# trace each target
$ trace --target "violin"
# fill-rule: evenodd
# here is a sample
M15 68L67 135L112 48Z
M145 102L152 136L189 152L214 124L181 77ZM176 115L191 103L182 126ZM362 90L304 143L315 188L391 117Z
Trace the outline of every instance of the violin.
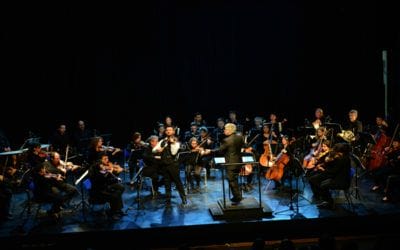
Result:
M110 154L114 155L122 150L119 148L118 148L111 146L106 146L102 145L100 149L100 151L111 152L113 152Z

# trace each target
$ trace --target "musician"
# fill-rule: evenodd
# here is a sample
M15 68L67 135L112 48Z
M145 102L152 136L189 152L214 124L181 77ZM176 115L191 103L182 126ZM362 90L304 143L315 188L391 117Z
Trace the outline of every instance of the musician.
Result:
M30 144L28 148L28 150L26 154L26 163L30 166L28 167L33 168L39 165L41 165L46 161L48 157L48 153L43 151L41 148L41 144L39 143L35 142L31 144Z
M106 154L110 157L112 157L122 150L121 149L103 145L104 141L102 137L93 137L91 141L90 146L88 153L88 163L91 165L96 164L100 159L102 155Z
M85 123L83 120L79 120L77 124L77 127L73 134L73 143L76 147L78 153L84 155L82 156L87 157L87 151L89 146L90 140L90 138L94 136L93 132L87 128Z
M268 123L264 123L262 127L262 132L261 137L259 141L257 141L257 145L256 148L258 153L261 154L264 152L264 144L269 143L271 146L272 153L276 155L277 151L277 146L279 138L277 134L273 131L271 131L270 126Z
M51 151L55 151L61 153L59 154L64 155L66 151L67 146L70 145L71 145L71 139L67 131L66 125L61 123L58 127L56 131L50 136L49 141L51 145Z
M312 121L310 125L315 129L317 130L320 127L324 126L325 121L324 112L322 108L316 108L315 112L314 113L314 119ZM305 125L308 126L308 124ZM306 121L308 121L307 119Z
M48 202L52 203L52 207L47 213L55 219L59 219L60 215L61 208L64 204L64 202L69 201L76 192L67 193L59 192L58 189L60 183L63 179L61 175L57 174L58 175L48 173L45 168L44 163L33 168L32 178L34 183L34 189L33 191L35 199L39 201Z
M194 115L193 123L197 125L197 127L199 127L206 126L207 124L205 120L203 118L201 113L200 112L196 112Z
M126 149L129 153L129 157L128 161L129 171L130 184L132 185L134 181L132 179L134 175L138 170L138 160L143 158L143 153L144 149L149 145L143 141L142 138L141 133L137 132L134 132L131 140L126 147Z
M303 168L304 166L306 172L305 175L308 180L313 176L320 173L325 170L325 164L327 161L328 156L331 151L330 144L332 143L328 140L323 139L321 143L321 147L319 151L314 151L312 156L309 160L307 166L306 164L305 166L303 162ZM320 202L320 198L317 189L313 183L309 182L314 195L313 199L317 202Z
M394 190L390 190L391 188L388 182L388 177L391 175L400 175L400 138L394 138L392 143L392 147L387 147L383 150L385 150L386 164L372 172L372 175L374 179L374 185L371 189L372 191L376 191L385 186L385 195L382 201L389 201L391 197L391 192Z
M236 205L240 203L242 199L242 195L239 189L238 180L238 175L240 171L242 166L236 163L241 163L241 151L244 146L244 137L236 133L237 129L236 125L232 123L225 124L224 133L226 137L222 142L220 147L212 151L219 152L223 153L225 157L226 163L230 163L233 165L227 165L226 168L227 173L227 177L229 184L230 189L233 196L231 199L232 205Z
M155 129L153 134L155 135L160 139L164 138L165 134L165 125L162 123L158 123L157 126L157 128Z
M282 134L284 130L283 126L283 123L287 121L286 120L285 118L282 122L278 122L276 113L270 113L269 117L269 121L266 123L270 125L270 130L276 134L278 136L280 136L281 132Z
M150 177L152 180L152 184L154 192L153 197L154 198L155 198L160 194L159 191L160 182L159 181L159 175L164 175L161 168L161 154L157 152L152 153L154 152L152 150L156 147L159 141L159 139L157 136L153 135L148 139L149 143L149 145L144 149L143 156L143 160L145 165L143 169L142 175L145 176Z
M351 109L348 114L349 118L347 125L344 126L345 130L351 130L356 137L358 135L358 133L363 132L363 127L362 122L358 120L358 111L354 109Z
M289 140L289 136L287 135L282 134L280 143L277 144L277 148L278 154L271 160L273 161L277 161L277 159L282 158L285 154L289 160L289 163L286 165L290 165L291 161L290 160L293 156L293 147L291 143L291 140ZM275 190L279 189L282 185L284 180L291 174L289 166L283 168L284 173L283 171L282 179L280 180L273 180L275 185L273 189Z
M179 138L180 134L180 129L174 122L172 118L172 117L167 115L165 118L164 123L167 126L172 126L176 132L175 131L176 136L178 136Z
M166 137L162 140L157 143L157 144L152 150L153 153L161 153L161 163L164 173L166 200L166 205L168 208L171 204L171 180L175 183L182 201L182 205L187 205L187 199L179 173L179 164L176 157L180 148L180 143L175 136L175 132L173 127L167 125L165 132Z
M213 130L212 135L213 138L216 145L217 146L219 146L223 139L225 135L224 134L224 128L225 122L224 118L220 117L217 120L217 127Z
M350 170L351 162L350 158L351 146L347 143L338 143L334 145L332 152L329 154L329 158L325 159L324 166L324 170L317 174L316 174L309 178L314 196L319 198L323 201L318 205L318 208L333 209L334 207L333 200L330 193L330 189L347 189L350 185L351 178L350 175Z
M198 128L199 128L196 122L192 122L190 125L190 130L185 132L184 137L184 141L187 142L193 137L197 138L199 137L199 133Z
M189 149L191 153L190 154L185 163L186 165L186 177L189 185L192 192L199 192L200 190L200 183L201 179L200 175L202 167L202 162L201 158L205 153L205 149L199 145L199 142L197 138L194 137L189 140Z
M239 121L237 117L237 112L233 110L231 110L230 112L229 110L228 117L228 121L227 119L226 123L230 123L235 124L237 132L239 132L243 134L244 130L243 132L244 127Z
M67 171L73 171L77 169L77 166L74 166L70 164L68 164L64 162L60 159L60 154L56 152L51 152L50 155L50 160L43 163L44 169L45 167L46 172L55 175L59 175L63 177L58 181L54 183L54 185L56 189L52 190L55 192L65 192L65 195L66 201L70 201L74 196L78 194L78 191L76 187L72 185L65 182Z
M113 168L110 162L107 154L103 154L98 162L91 168L90 173L90 179L92 185L90 191L90 199L98 201L110 202L110 209L109 214L114 220L118 220L122 216L126 215L122 210L123 206L123 202L122 195L125 189L121 182L119 178L113 174Z
M208 131L209 130L205 127L200 127L199 130L200 135L199 138L199 143L203 149L210 149L214 148L214 142ZM201 160L201 163L202 167L206 168L206 173L208 178L210 178L210 172L211 164L210 166L211 157L209 156L203 155L200 160Z

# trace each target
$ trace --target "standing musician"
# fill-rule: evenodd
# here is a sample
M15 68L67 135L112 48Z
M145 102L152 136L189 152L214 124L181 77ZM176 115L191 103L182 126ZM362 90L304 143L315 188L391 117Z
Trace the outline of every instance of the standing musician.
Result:
M225 126L224 133L226 137L222 142L219 148L213 150L213 152L220 152L224 153L225 159L227 164L233 164L231 165L226 165L227 177L229 184L230 189L233 196L231 199L232 205L236 205L240 203L242 199L242 195L239 188L238 179L238 175L242 167L239 163L242 163L241 156L241 151L244 146L244 137L241 135L236 133L236 125L232 123L226 123Z
M338 143L334 145L332 152L328 155L323 164L323 171L316 174L309 178L314 196L323 201L317 206L320 208L333 209L334 207L333 200L330 193L330 189L345 189L349 187L351 182L350 171L351 162L350 158L351 146L347 143Z
M183 185L179 173L179 164L176 157L180 148L180 143L175 136L175 132L173 127L167 125L165 132L166 137L157 144L152 150L153 153L157 153L157 152L161 154L161 162L164 173L166 200L166 206L171 206L171 180L175 183L182 201L182 205L187 205L187 200Z
M103 154L97 164L92 167L90 173L90 178L92 186L90 190L90 199L101 202L110 202L110 210L109 215L115 220L119 219L126 214L122 211L123 205L122 195L125 189L121 182L120 178L113 174L113 167L112 167L107 154Z
M130 184L133 185L134 181L133 179L134 175L138 170L138 160L142 159L143 157L143 152L145 148L147 148L148 144L143 141L142 142L142 138L141 133L137 132L134 132L132 139L129 143L126 148L129 153L128 165L129 167L129 174Z

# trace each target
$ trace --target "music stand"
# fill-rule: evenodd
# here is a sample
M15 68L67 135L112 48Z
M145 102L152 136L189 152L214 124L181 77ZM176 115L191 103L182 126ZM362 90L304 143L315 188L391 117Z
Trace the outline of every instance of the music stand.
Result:
M185 183L187 191L188 193L189 191L190 182L189 178L191 178L190 174L191 174L187 168L192 165L187 163L190 161L197 161L191 157L196 157L197 152L185 151L182 152L179 152L177 155L177 161L180 163L184 163L185 165ZM194 166L195 168L195 165Z
M132 206L135 201L137 201L137 210L144 209L144 207L142 203L141 194L142 185L143 181L143 175L142 177L144 165L142 160L140 160L139 165L140 166L137 172L133 178L132 177L132 182L134 186L136 183L136 199L133 199L131 206L129 206L126 210L126 212L134 208Z
M89 207L89 205L85 199L85 195L84 194L85 190L84 189L84 185L86 185L86 189L88 190L91 188L90 183L91 182L87 182L83 181L87 176L89 174L89 170L88 169L75 181L74 185L76 186L80 184L81 197L81 201L75 206L75 210L77 210L81 205L82 207L82 216L85 222L86 222L86 216L85 212L86 206Z
M134 164L134 172L138 172L139 170L136 171L137 166L137 160L141 160L143 157L144 149L132 149L127 160L128 164L129 169L130 168L130 164ZM131 163L132 159L136 159L136 162ZM134 184L133 182L134 178L133 177L130 181ZM126 179L125 180L126 182Z
M307 201L311 204L311 201L306 198L302 195L299 194L300 190L299 189L299 179L302 175L304 172L302 166L302 165L298 159L294 157L291 157L290 161L286 168L288 168L289 174L289 182L290 186L289 188L290 196L289 209L288 209L281 211L275 212L275 214L284 213L282 212L292 211L294 212L291 216L292 219L304 219L305 217L300 213L299 212L299 197L300 197ZM296 192L297 193L293 194L293 177L296 178L295 181L295 187ZM295 208L293 204L293 203L295 203Z

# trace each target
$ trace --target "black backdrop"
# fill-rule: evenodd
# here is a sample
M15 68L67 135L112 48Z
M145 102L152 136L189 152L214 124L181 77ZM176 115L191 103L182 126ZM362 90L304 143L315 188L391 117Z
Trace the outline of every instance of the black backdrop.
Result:
M235 109L241 114L265 116L273 111L286 118L294 125L301 123L306 117L312 117L315 107L322 107L334 120L343 121L351 108L359 109L362 120L373 121L375 115L384 111L381 50L387 48L389 52L390 113L393 117L400 109L394 97L399 91L398 55L399 31L395 28L394 7L375 3L350 3L346 1L306 4L296 1L221 2L217 1L153 1L145 6L141 3L133 6L102 5L82 6L21 6L2 9L4 21L2 32L1 60L2 64L2 121L0 126L9 136L14 145L20 145L30 130L46 139L59 122L66 122L71 130L78 119L87 120L88 126L113 135L112 141L123 146L133 131L138 130L147 134L161 118L170 113L185 130L195 111L200 111L209 123L214 123L215 117L227 115L228 110Z

